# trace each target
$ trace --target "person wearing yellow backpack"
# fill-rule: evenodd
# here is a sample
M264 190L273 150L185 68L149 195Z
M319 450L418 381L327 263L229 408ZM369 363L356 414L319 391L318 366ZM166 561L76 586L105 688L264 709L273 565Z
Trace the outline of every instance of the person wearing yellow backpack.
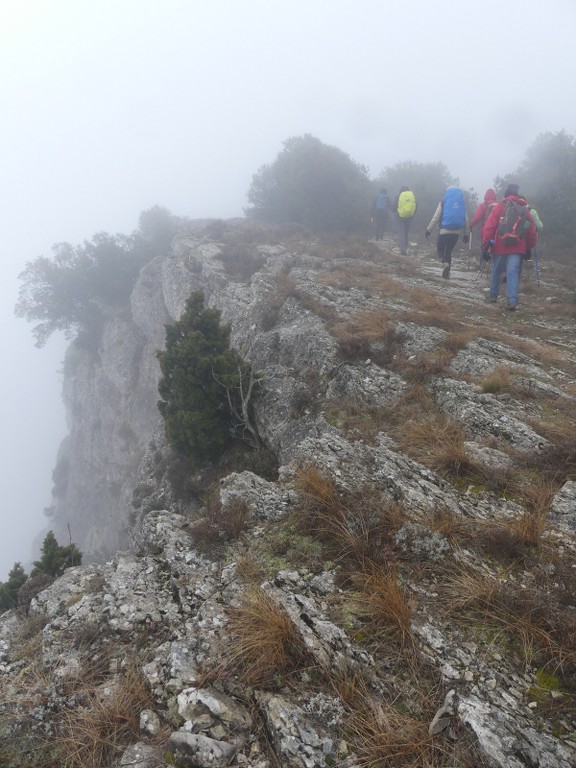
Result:
M406 255L408 246L408 237L411 224L417 209L417 205L414 193L410 190L408 186L402 186L395 201L394 208L398 230L400 251L402 255Z

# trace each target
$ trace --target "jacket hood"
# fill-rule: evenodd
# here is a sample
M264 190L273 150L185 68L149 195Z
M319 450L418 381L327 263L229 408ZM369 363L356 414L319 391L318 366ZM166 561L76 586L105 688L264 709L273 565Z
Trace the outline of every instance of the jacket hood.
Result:
M497 196L493 188L488 188L484 196L484 202L490 204L488 203L492 203L497 202Z

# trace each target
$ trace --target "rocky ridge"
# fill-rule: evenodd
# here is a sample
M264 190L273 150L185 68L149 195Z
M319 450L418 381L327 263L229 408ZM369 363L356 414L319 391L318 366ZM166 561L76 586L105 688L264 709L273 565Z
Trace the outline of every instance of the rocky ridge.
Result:
M127 311L110 318L96 346L72 345L66 359L65 395L71 430L58 456L65 476L54 497L53 520L60 534L70 521L81 549L95 562L69 570L21 611L0 617L0 676L2 680L2 731L30 760L40 744L65 744L72 764L87 764L74 722L95 733L95 715L128 708L134 720L119 749L103 748L95 737L90 754L103 750L94 765L153 767L163 765L329 766L404 765L572 766L576 763L574 669L576 484L573 479L573 295L555 265L548 266L542 286L524 282L522 308L513 316L483 302L484 283L466 252L459 253L449 281L444 281L427 246L400 257L394 243L254 242L239 223L211 233L210 228L179 236L170 255L143 268ZM162 346L164 325L178 318L191 291L201 288L232 328L232 342L262 375L262 395L254 406L258 431L280 466L276 479L241 468L222 467L215 499L178 490L156 410L158 369L154 351ZM266 618L262 645L281 616L288 658L271 671L247 647L241 617ZM348 543L322 547L325 509L343 521ZM241 515L232 536L224 523ZM219 535L207 545L207 529ZM305 521L320 519L320 531Z

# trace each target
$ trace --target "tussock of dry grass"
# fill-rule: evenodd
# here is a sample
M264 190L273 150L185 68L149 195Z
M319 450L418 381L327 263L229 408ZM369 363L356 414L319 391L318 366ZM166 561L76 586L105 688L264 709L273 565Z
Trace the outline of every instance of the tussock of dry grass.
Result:
M366 700L361 708L357 708L350 716L347 723L348 735L358 759L357 765L367 768L380 768L384 766L391 768L430 768L439 764L435 759L434 739L428 732L428 723L406 714L401 713L390 706L383 705L373 700Z
M576 620L551 603L549 594L535 589L527 590L506 579L499 579L486 573L468 568L462 568L447 581L444 594L448 612L459 617L459 621L482 622L485 627L494 629L522 654L525 664L537 663L573 676L576 663Z
M401 518L401 511L392 505L385 508L378 494L371 491L364 491L351 497L339 492L333 480L312 465L298 469L296 484L299 496L299 507L295 517L298 529L322 541L334 558L343 563L353 563L356 569L367 570L374 564L378 565L387 562L391 555L390 542L392 531L396 530Z
M525 512L519 517L514 519L510 524L510 529L518 538L523 543L539 547L547 522L552 498L558 487L557 483L549 479L534 477L530 483L523 483L518 486L517 492L526 508Z
M347 360L353 360L371 358L378 364L383 365L390 363L399 352L405 339L404 334L400 333L391 322L387 312L366 312L360 314L352 320L333 325L331 329L332 334L338 342L341 355Z
M105 765L109 765L117 755L118 748L132 743L140 738L140 728L139 717L141 710L153 707L153 700L143 677L135 668L129 667L109 693L95 688L84 691L81 697L84 705L61 712L57 737L50 742L60 757L59 768L100 768Z
M191 523L190 528L191 533L197 546L208 549L239 537L243 531L250 514L248 506L243 502L233 502L224 507L216 497L211 497L205 507L203 516Z
M480 384L483 393L497 393L510 390L512 382L511 375L512 373L509 367L504 365L498 365L493 371L483 378Z
M392 634L403 645L411 636L410 624L414 606L413 601L409 596L407 590L400 585L397 574L389 569L373 568L367 573L358 573L352 578L352 582L358 591L354 599L357 613L367 623L365 629L369 634L383 630L388 634Z
M465 348L473 341L480 337L479 331L475 330L471 331L467 330L458 330L448 333L443 343L444 348L453 355Z
M459 477L470 469L471 464L464 445L466 438L463 428L460 424L452 421L441 415L432 414L428 416L424 414L421 420L407 422L403 428L398 429L395 436L401 448L413 459L436 471L447 473L455 477Z
M445 374L454 356L453 352L442 346L428 353L416 355L408 359L400 360L395 367L401 374L413 384L422 384L432 378Z
M266 687L276 685L279 677L294 671L305 665L309 660L303 641L295 626L281 606L274 601L272 597L258 587L248 587L240 606L230 612L229 629L233 638L233 642L223 661L225 669L238 675L242 681L249 685Z

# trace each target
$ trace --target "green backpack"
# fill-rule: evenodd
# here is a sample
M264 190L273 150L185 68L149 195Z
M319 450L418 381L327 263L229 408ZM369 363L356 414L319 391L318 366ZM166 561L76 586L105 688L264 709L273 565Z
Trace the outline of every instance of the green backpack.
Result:
M416 210L416 200L414 194L411 190L407 190L400 193L398 200L398 215L402 218L408 218L413 216Z

